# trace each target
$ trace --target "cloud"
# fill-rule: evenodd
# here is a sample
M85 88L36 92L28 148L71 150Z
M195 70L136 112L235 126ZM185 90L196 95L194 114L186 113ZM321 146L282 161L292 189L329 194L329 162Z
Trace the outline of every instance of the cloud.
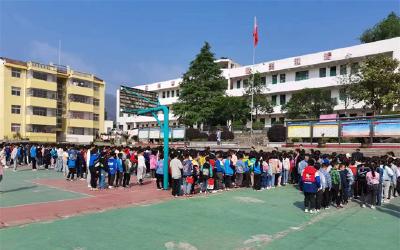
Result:
M47 43L39 41L34 41L30 43L30 56L32 60L36 60L42 63L50 63L48 62L58 63L58 48L51 45ZM71 68L79 71L83 71L93 73L95 72L95 67L88 63L78 55L65 51L61 49L60 57L61 61L61 64L70 66Z

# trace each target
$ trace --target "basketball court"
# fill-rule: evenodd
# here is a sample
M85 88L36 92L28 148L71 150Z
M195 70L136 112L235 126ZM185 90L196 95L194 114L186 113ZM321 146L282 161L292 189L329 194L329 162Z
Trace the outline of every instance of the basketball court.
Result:
M181 198L173 199L168 191L157 191L154 184L149 179L143 187L135 185L129 190L122 189L99 191L89 191L86 182L82 180L71 182L65 181L61 173L43 170L35 172L24 170L14 173L8 169L0 186L0 219L2 228L0 232L1 249L192 249L374 249L396 250L400 243L400 199L397 198L390 203L376 209L362 208L353 201L345 208L339 210L332 208L316 215L304 214L303 209L303 196L298 190L291 186L256 192L250 189L241 189L207 195L197 195L192 198Z

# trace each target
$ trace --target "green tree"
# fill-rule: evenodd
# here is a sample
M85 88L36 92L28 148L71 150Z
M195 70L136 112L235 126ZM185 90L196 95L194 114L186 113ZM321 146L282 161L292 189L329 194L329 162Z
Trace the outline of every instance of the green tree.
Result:
M362 43L367 43L382 40L400 36L400 17L398 16L393 12L391 12L388 16L373 27L368 29L364 31L360 38L359 38Z
M397 69L399 66L399 61L389 56L383 55L370 56L361 64L359 73L356 75L359 77L353 78L349 93L351 99L356 102L364 102L366 106L372 109L375 114L380 114L385 110L389 110L396 104L400 104L400 74Z
M215 116L216 114L215 110L218 108L219 99L224 97L227 86L227 80L222 76L220 66L215 61L214 55L210 50L210 46L206 41L204 45L201 49L200 52L190 64L188 71L183 75L183 79L180 88L180 94L177 102L172 107L175 115L179 117L180 121L186 125L190 126L201 123L207 123L211 120L216 120Z
M264 82L260 73L257 72L253 74L252 75L250 79L250 83L246 88L244 92L244 96L247 100L251 108L251 97L253 93L253 113L255 113L255 117L252 118L256 121L260 112L265 113L272 113L273 111L273 107L266 94L264 93L269 89L267 89L265 81Z
M282 111L287 111L288 118L293 119L318 118L322 114L328 114L333 112L333 107L337 104L336 99L332 99L331 96L330 90L315 88L311 89L305 88L293 94L290 100L286 104L282 106Z
M215 115L212 120L210 120L211 125L225 125L227 121L231 121L232 125L235 122L245 124L247 119L249 118L250 112L250 107L247 99L241 96L226 96L217 100L220 102L216 104Z

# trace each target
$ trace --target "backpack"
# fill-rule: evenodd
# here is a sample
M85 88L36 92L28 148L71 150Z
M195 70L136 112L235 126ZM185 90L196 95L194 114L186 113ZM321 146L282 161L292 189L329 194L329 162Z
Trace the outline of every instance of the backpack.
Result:
M77 152L75 150L71 150L69 154L69 160L73 161L77 160Z
M202 171L203 176L207 176L208 178L209 174L209 168L205 167L204 168L203 166Z

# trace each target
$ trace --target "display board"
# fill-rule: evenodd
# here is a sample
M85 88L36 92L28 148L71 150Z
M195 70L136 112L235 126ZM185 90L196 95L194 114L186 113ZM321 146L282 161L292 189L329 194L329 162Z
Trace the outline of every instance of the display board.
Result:
M142 129L138 129L138 137L140 140L157 139L163 139L163 131L158 128L140 128ZM185 128L171 128L169 131L169 138L174 139L184 139L185 137Z
M379 137L400 137L400 119L393 119L389 120L378 120L373 123L374 129L374 136Z
M158 96L156 92L147 91L139 89L129 87L125 86L120 86L119 98L120 108L120 112L133 114L138 112L140 110L156 107L158 102ZM146 114L146 116L152 116L151 112Z
M292 123L294 124L289 123L288 126L288 138L307 138L311 137L311 130L310 123Z
M339 133L339 127L337 123L335 122L319 122L321 123L317 123L313 124L313 137L318 138L323 138L321 137L327 138L334 137L338 137Z
M345 122L341 123L341 136L344 137L369 137L370 135L370 121L353 121L349 122Z

